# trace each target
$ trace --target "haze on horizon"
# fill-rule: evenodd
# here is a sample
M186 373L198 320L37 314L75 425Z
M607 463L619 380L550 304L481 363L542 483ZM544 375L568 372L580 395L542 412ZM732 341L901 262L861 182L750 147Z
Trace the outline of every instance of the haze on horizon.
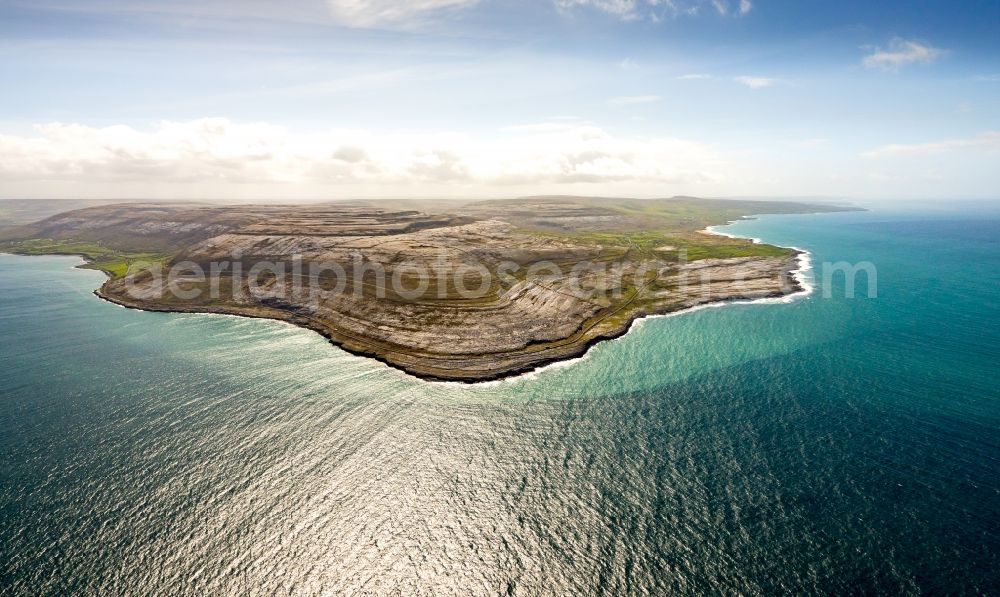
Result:
M1000 3L989 1L798 2L793 0L296 0L283 3L223 0L12 0L0 5L0 109L0 198L215 198L488 197L545 194L637 196L839 196L863 198L996 198L1000 187L1000 35Z

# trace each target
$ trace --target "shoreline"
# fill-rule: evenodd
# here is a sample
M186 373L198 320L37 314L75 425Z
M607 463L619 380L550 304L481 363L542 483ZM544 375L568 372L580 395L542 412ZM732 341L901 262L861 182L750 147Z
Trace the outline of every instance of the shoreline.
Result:
M428 383L469 385L492 384L529 379L548 370L574 365L588 358L591 348L601 343L624 337L645 320L666 317L672 317L699 310L738 304L786 304L811 294L815 286L804 276L811 268L811 253L798 247L783 247L796 251L795 262L798 266L787 271L798 290L790 293L781 293L752 299L738 298L713 301L662 313L648 313L629 318L625 324L610 332L590 338L565 353L526 366L472 378L443 377L432 373L417 371L402 364L394 363L374 352L345 345L349 343L365 345L367 340L331 328L298 314L262 306L245 310L227 307L212 308L208 307L193 308L161 307L154 305L128 302L104 292L104 288L112 278L107 271L91 268L104 273L108 278L92 293L100 299L123 308L148 312L217 315L276 321L314 332L322 336L331 344L352 355L375 360L405 375ZM761 239L720 232L714 228L732 225L741 219L706 227L701 233L750 240L755 244L763 243ZM83 255L60 254L79 257L83 262L77 268L94 262Z
M815 290L815 282L806 278L806 273L813 271L812 254L806 249L794 245L785 247L798 252L796 260L800 266L790 273L802 290L796 293L786 295L781 299L791 299L783 302L792 302L796 296L804 298L812 294ZM724 224L708 226L704 229L704 233L736 239L748 239L754 244L765 244L762 238L743 236L719 231L714 229L752 219L758 219L760 215L731 221ZM770 299L758 299L752 302L763 300L772 300Z
M751 299L736 299L716 301L665 313L651 314L639 317L631 321L627 329L623 334L597 342L611 342L625 337L636 327L652 320L674 317L703 310L739 305L789 304L809 296L815 291L815 283L806 278L806 274L812 271L812 254L808 250L795 246L782 247L797 251L796 262L800 266L790 272L792 277L801 290L780 296ZM546 371L575 365L590 357L589 347L587 352L579 356L541 365L535 369L503 379L480 382L486 384L495 384L533 378ZM755 244L764 244L763 239L722 232L713 229L720 227L729 226L741 221L756 219L761 216L751 216L721 224L709 226L701 231L706 234L751 240ZM431 383L461 383L452 381L439 381Z
M587 358L591 348L601 343L616 340L625 336L637 325L648 319L675 316L698 310L737 304L774 304L783 302L785 298L802 294L802 290L789 294L781 294L753 299L733 299L710 302L668 312L642 315L631 319L620 329L609 334L595 337L581 343L566 356L557 356L539 361L529 366L482 376L475 379L441 377L433 374L415 371L393 362L376 353L359 350L346 346L344 342L334 337L329 329L292 314L283 317L281 310L270 314L240 313L225 309L211 310L204 308L185 309L175 308L160 308L149 305L141 306L130 304L101 292L103 285L91 293L101 300L122 308L153 313L169 313L235 317L275 321L311 331L325 338L330 344L351 355L377 361L404 375L427 383L442 384L459 384L464 386L510 382L540 373L544 370L572 365Z

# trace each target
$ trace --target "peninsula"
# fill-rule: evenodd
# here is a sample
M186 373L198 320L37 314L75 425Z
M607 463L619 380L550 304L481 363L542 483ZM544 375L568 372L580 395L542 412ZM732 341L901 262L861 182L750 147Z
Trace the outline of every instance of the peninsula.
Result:
M476 382L515 375L549 363L580 356L595 342L623 335L636 319L713 302L783 296L801 290L795 278L798 250L702 233L705 228L756 214L838 211L850 208L810 203L711 200L682 197L658 200L568 197L559 196L463 203L347 202L300 205L229 205L186 203L127 203L77 209L2 231L0 250L26 254L78 254L110 276L95 294L126 307L157 311L220 313L280 320L315 330L349 352L374 358L424 379Z

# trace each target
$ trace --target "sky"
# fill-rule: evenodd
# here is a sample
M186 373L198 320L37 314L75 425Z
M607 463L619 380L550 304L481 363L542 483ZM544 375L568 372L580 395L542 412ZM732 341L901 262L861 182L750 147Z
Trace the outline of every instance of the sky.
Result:
M813 197L873 199L999 198L1000 194L1000 4L997 0L935 1L907 0L360 0L0 0L0 198L311 199L434 197L479 198L550 194L650 197Z

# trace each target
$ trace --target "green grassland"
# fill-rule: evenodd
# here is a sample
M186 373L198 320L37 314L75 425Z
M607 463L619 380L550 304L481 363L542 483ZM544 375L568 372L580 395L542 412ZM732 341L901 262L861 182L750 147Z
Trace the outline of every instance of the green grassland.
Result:
M629 258L649 258L692 261L713 258L758 257L786 256L792 253L790 249L764 244L756 244L747 239L738 239L709 235L702 232L707 227L741 219L755 213L803 213L820 209L815 205L790 203L754 202L677 198L666 200L624 200L608 201L582 200L578 202L594 208L594 213L614 214L613 223L592 225L585 221L578 225L570 221L561 227L540 225L526 221L519 222L518 230L524 233L602 245L609 249L617 248L626 252Z
M786 256L792 254L792 249L753 242L748 239L732 239L726 237L680 231L658 231L654 230L632 231L598 231L556 232L544 230L520 230L526 233L553 237L566 238L586 243L595 243L606 247L623 249L633 258L642 257L662 259L668 261L684 260L691 261L714 258L761 257Z
M137 252L123 251L108 247L100 243L88 241L60 240L39 238L2 243L0 249L21 255L79 255L88 261L82 268L102 270L114 279L123 277L130 272L150 267L156 264L165 262L169 257L165 255L151 252Z

